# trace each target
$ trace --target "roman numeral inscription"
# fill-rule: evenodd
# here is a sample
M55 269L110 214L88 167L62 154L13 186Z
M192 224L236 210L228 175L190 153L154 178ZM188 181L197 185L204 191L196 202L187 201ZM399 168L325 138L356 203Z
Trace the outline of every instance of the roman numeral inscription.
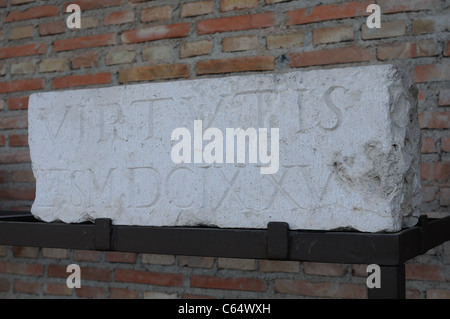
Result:
M31 212L44 221L80 222L97 218L111 218L115 224L164 226L193 226L200 225L239 228L265 228L270 221L286 221L291 229L340 229L349 228L365 231L395 231L415 223L420 202L419 157L419 130L417 120L416 91L410 79L391 65L312 71L297 71L284 74L262 74L199 79L80 90L36 93L29 98L29 143L36 183L36 198Z

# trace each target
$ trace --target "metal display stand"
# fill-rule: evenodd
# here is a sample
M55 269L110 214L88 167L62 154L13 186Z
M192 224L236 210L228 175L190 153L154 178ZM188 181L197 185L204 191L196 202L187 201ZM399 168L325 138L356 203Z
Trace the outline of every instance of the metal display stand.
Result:
M438 219L429 219L422 215L417 225L394 233L367 233L347 231L329 231L289 230L288 224L281 222L271 222L266 229L232 229L189 227L156 227L112 225L111 219L96 219L94 223L67 224L57 222L47 223L36 220L30 213L0 212L0 245L8 245L110 251L218 257L284 260L358 264L378 264L381 270L381 288L368 289L368 299L393 298L400 299L405 298L405 262L445 242L450 240L450 216Z

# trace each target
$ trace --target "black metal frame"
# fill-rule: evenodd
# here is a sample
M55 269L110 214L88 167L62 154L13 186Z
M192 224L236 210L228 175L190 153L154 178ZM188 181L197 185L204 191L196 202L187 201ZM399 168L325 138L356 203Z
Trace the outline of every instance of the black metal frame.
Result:
M367 233L347 231L329 231L289 230L288 224L281 222L271 222L266 229L232 229L189 227L156 227L112 225L111 219L96 219L94 223L67 224L58 222L47 223L36 220L30 213L0 212L0 244L7 245L110 251L220 257L287 260L358 264L378 264L381 270L381 288L368 289L368 297L372 299L383 298L405 298L405 262L441 244L450 239L450 216L438 219L429 219L422 215L417 225L394 233Z

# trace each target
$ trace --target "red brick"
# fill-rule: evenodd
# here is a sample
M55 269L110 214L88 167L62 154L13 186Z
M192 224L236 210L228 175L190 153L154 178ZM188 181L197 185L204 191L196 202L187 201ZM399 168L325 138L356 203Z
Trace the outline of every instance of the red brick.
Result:
M342 264L323 263L311 262L304 262L304 267L303 268L305 273L308 274L312 275L335 276L340 276L346 274L348 271L348 265Z
M412 23L412 32L414 35L418 35L430 33L434 33L436 28L434 20L420 19L415 19Z
M215 299L215 297L205 295L193 294L182 294L181 297L181 299Z
M127 31L122 33L121 38L122 43L137 43L157 40L164 39L174 38L185 37L189 34L190 30L190 23L179 23L175 24L155 26Z
M438 105L441 106L450 106L450 89L442 89L444 90L440 90L439 95Z
M68 288L66 284L48 283L47 283L45 287L45 294L52 295L59 295L68 296L72 295L72 293L73 289Z
M10 47L6 47L0 48L0 59L4 59L14 57L37 55L45 54L47 52L47 48L46 44L42 43L36 43L34 44L29 44L21 46Z
M441 138L441 150L445 152L450 152L450 137L445 137Z
M106 84L111 83L111 74L108 72L103 72L101 73L94 74L78 75L74 75L62 77L54 78L52 81L52 87L55 89L66 88L70 87L87 86L93 85Z
M8 102L8 106L9 110L19 110L28 109L28 107L29 97L27 96L25 97L14 97L9 99Z
M26 4L31 2L35 2L37 0L11 0L11 4L12 6L17 5L19 5Z
M352 264L352 276L359 277L367 277L368 275L367 269L368 265L369 264Z
M0 94L7 93L18 92L22 91L37 90L43 89L44 85L44 80L42 79L27 79L23 80L19 80L7 82L1 82L0 85Z
M188 256L179 256L178 259L178 265L182 267L186 267L201 268L212 268L214 264L214 258L212 257L189 256Z
M82 16L81 19L81 29L87 29L94 28L98 27L99 23L99 19L93 16L86 17Z
M87 68L95 67L97 64L97 52L88 52L90 53L85 53L81 55L77 56L71 58L71 65L72 69Z
M128 282L146 284L152 285L167 286L176 286L180 287L183 286L183 281L184 275L177 273L158 273L154 272L133 270L123 269L116 269L114 276L115 281L120 282Z
M33 172L30 170L18 170L12 172L12 181L15 182L35 182L35 180Z
M266 37L266 41L267 49L271 50L274 49L279 49L296 47L303 46L305 37L305 33L303 32L299 32L297 33L292 33L290 34L288 33L280 35L269 35Z
M9 40L12 40L29 38L33 37L34 29L35 28L31 25L27 26L23 26L17 27L11 30Z
M440 206L450 206L450 188L448 187L442 187L440 188L439 197L439 202Z
M96 1L90 0L78 0L76 1L70 2L66 2L64 5L64 13L66 10L67 6L74 3L79 5L82 11L89 10L104 8L110 7L119 6L124 3L124 0L94 0Z
M169 293L157 291L145 291L143 294L143 299L176 299L178 295L177 293Z
M258 6L258 0L220 0L220 9L223 13L224 12L232 10L244 9L255 8Z
M34 200L35 198L35 189L24 189L12 188L8 188L6 189L0 189L0 199L7 200Z
M10 290L10 284L9 280L8 280L4 278L0 278L0 292L6 292Z
M105 254L105 258L106 262L123 263L135 263L137 258L137 254L136 253L116 252L106 252Z
M14 292L20 293L37 294L39 293L40 289L40 283L36 282L30 282L18 280L14 280L13 288Z
M21 152L6 152L8 153L2 152L0 154L0 164L24 163L30 163L31 161L30 155L29 151L23 151Z
M203 15L209 14L213 12L214 11L213 4L214 6L213 1L197 1L199 2L185 3L183 4L181 10L181 17L189 17Z
M59 15L59 10L57 6L45 5L47 6L41 6L29 8L28 10L22 11L13 11L9 13L4 22L11 22L32 19L48 17L57 16Z
M48 22L40 24L38 29L41 36L51 35L64 33L66 31L67 27L66 23L61 21L55 21L53 22Z
M370 53L367 49L356 47L348 47L346 48L342 48L326 50L305 52L301 53L293 53L289 54L291 60L290 65L292 67L302 67L318 65L323 65L345 63L357 62L370 61Z
M273 26L275 22L275 12L268 12L259 14L235 16L204 20L197 23L197 30L199 34L207 34L219 32L237 31L241 30L256 29L264 28Z
M134 22L134 18L135 16L134 11L128 10L130 11L125 11L113 12L107 15L104 20L104 25L109 25L122 24Z
M6 139L4 135L0 135L0 146L2 146L2 147L6 145Z
M436 199L436 195L438 190L438 188L434 186L422 186L422 201L425 202L425 203L434 201Z
M197 75L228 73L233 72L256 71L273 70L275 64L273 56L258 56L254 57L244 57L223 59L213 60L199 61L197 64Z
M348 299L365 299L367 296L367 287L363 285L343 283L323 282L313 282L296 280L286 279L275 279L275 292L308 296L315 297L324 297Z
M10 129L23 128L27 128L28 126L28 120L26 116L15 116L11 117L1 117L0 120L0 129Z
M450 128L450 111L446 111L448 112L428 112L420 113L419 116L419 125L421 129L446 129Z
M24 134L12 134L10 135L9 136L9 146L14 147L23 146L27 146L28 144L28 135Z
M142 255L141 253L142 263L146 264L167 265L173 265L175 262L175 257L174 255L170 255L154 254L143 253Z
M8 182L8 171L2 170L0 172L0 183L3 184Z
M183 43L180 47L180 58L192 57L193 56L206 55L210 53L213 47L213 45L212 41L208 40L199 40L201 41Z
M272 260L259 260L259 270L263 272L290 272L295 273L299 272L300 268L300 263L297 261Z
M425 65L416 66L414 70L414 80L416 83L436 81L446 81L450 80L450 63L445 63Z
M436 153L436 146L435 141L434 139L430 137L425 137L427 138L423 138L422 143L421 153Z
M138 291L124 288L110 288L109 293L109 298L112 299L136 299L140 296L139 295Z
M440 0L378 0L377 3L380 7L382 14L387 14L401 12L405 12L427 10L431 10L436 8L440 4Z
M254 50L259 48L258 37L256 36L241 36L237 37L228 37L223 39L222 42L222 50L225 52L231 52L249 50Z
M189 77L189 66L184 64L161 64L157 65L152 65L140 66L129 69L119 70L119 83L123 83L141 81L148 81L160 79L185 78Z
M105 282L110 281L111 277L111 272L108 268L85 267L80 267L81 276L82 280L86 280L105 281ZM48 265L48 276L51 277L67 278L70 274L70 272L67 272L67 265Z
M210 276L192 275L190 281L191 287L204 288L219 289L234 290L247 291L262 292L266 291L267 287L266 283L264 280L253 278L222 278Z
M13 249L14 255L15 257L28 258L37 258L39 254L40 248L38 247L30 247L18 246L14 246Z
M136 55L136 51L132 50L128 51L116 51L110 52L106 55L105 62L106 65L111 65L128 63L132 63L135 61Z
M447 42L445 52L444 51L445 56L450 56L450 40L448 41Z
M433 178L435 181L442 182L448 181L450 178L450 162L437 162L433 163Z
M61 259L69 259L70 257L70 253L69 249L61 248L53 248L43 247L42 250L42 257L46 258Z
M256 260L252 259L230 258L218 258L217 265L218 269L224 269L245 270L255 270L256 268Z
M363 40L379 39L393 37L402 36L406 34L406 21L391 21L387 22L383 22L382 28L370 28L365 24L362 25L361 32L361 36Z
M419 89L417 97L420 102L425 100L426 99L426 95L424 91L420 90Z
M420 291L416 289L406 289L406 294L405 299L420 299Z
M3 273L32 276L40 276L44 274L44 269L43 265L37 264L18 263L10 262L4 262L0 261L0 272Z
M346 2L337 4L326 4L311 8L307 8L296 10L288 11L289 19L286 24L291 25L305 24L315 22L330 20L350 18L367 15L366 10L367 6L372 2L368 1L364 1L360 2L355 1Z
M450 299L450 290L442 289L436 289L432 288L434 289L427 289L426 292L426 298L429 299Z
M437 281L441 281L444 279L441 273L439 265L419 264L405 264L405 275L407 280L422 280Z
M54 43L54 49L56 52L72 50L87 48L107 46L116 44L116 34L110 33L111 34L94 35L68 39L60 40L56 40Z
M378 47L377 56L379 60L383 60L399 58L412 58L428 56L434 56L439 54L439 48L437 42L434 40L421 40L416 42L407 42L384 45Z
M31 74L35 72L36 67L36 63L33 61L25 61L17 63L12 63L11 66L10 72L12 75L16 75Z
M141 22L148 22L166 20L171 20L172 16L172 7L168 5L166 6L159 6L147 8L142 10L141 13Z
M420 172L421 180L428 180L432 179L432 163L424 162L422 162L421 165Z
M354 35L353 26L340 25L340 26L327 27L323 28L315 29L313 32L313 41L314 45L336 42L340 42L352 40L354 39Z
M94 262L99 261L101 256L101 252L97 251L83 250L75 250L74 253L74 259L77 261L90 261Z

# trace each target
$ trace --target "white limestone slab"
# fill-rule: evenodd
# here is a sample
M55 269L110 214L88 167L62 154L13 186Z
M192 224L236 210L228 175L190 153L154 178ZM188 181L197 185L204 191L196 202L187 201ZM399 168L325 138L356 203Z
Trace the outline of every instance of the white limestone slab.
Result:
M282 74L260 74L141 84L114 87L40 93L31 95L29 105L29 142L33 169L36 179L36 197L31 213L45 221L80 222L97 218L111 218L114 224L168 226L202 225L243 228L265 228L270 221L286 221L292 229L355 229L368 232L395 231L416 222L420 201L419 157L420 144L417 114L416 90L411 80L391 65L372 66L293 72ZM194 135L194 120L202 120L204 133L207 128L219 128L225 134L227 128L279 128L279 168L275 174L261 174L261 161L250 163L194 163L174 163L171 156L172 149L179 141L170 139L174 128L186 128ZM210 142L202 141L200 147L192 141L192 153Z

